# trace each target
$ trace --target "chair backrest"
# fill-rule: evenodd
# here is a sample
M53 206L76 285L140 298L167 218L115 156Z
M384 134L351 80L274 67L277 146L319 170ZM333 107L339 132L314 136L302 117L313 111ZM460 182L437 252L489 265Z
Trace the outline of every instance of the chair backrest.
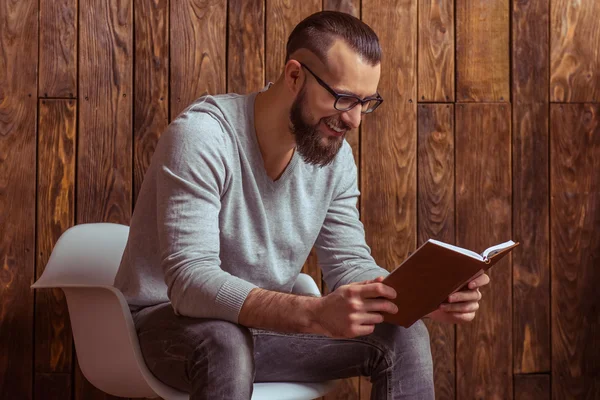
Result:
M141 352L131 314L123 294L112 285L126 244L129 230L127 226L107 223L77 225L67 230L59 239L41 277L32 287L37 288L61 288L65 292L79 365L85 377L95 386L101 390L112 395L124 397L161 397L171 399L189 399L188 395L178 392L159 382L146 367Z
M61 235L54 248L42 276L36 283L36 287L61 287L77 285L106 286L112 286L115 278L128 237L129 228L123 225L108 223L81 224L70 228Z

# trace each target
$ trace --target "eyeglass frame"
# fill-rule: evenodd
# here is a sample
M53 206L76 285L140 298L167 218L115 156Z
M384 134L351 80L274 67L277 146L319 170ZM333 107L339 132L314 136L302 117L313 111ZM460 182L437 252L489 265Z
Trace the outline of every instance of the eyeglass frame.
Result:
M307 66L303 62L297 61L303 67L316 79L317 83L327 90L335 99L334 103L334 107L336 110L344 112L352 110L355 107L360 103L361 105L361 114L368 114L373 112L380 106L383 101L383 99L377 91L376 96L378 97L369 97L362 99L357 96L343 93L338 93L320 78ZM346 109L338 109L336 106L340 98L351 98L356 100L354 104L350 107ZM376 104L371 110L363 111L362 109L362 105L369 102L374 100L378 102Z

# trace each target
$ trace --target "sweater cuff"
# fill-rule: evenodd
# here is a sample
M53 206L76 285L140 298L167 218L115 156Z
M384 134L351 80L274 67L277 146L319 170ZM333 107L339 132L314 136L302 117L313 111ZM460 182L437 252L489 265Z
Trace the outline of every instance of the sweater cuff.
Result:
M376 267L374 268L370 268L359 273L351 277L343 283L346 284L365 281L374 279L381 276L385 277L390 274L390 272L380 267Z
M240 311L250 291L258 286L244 280L238 278L232 277L232 279L227 280L221 287L218 292L216 298L216 302L218 306L222 307L224 314L222 318L231 322L238 323L238 319Z

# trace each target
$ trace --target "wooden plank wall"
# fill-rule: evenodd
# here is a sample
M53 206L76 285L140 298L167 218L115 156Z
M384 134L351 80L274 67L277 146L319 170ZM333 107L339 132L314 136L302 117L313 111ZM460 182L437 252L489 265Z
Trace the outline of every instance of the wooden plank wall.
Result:
M89 384L77 366L64 295L59 291L33 291L28 287L40 276L58 236L73 224L104 220L127 224L157 141L169 122L194 99L206 93L250 92L277 78L283 65L286 38L297 22L318 10L340 10L356 16L375 27L384 49L380 89L386 103L348 136L359 168L360 209L370 247L379 264L391 270L430 237L478 250L511 238L523 244L491 272L492 283L484 289L479 315L473 323L455 327L427 321L431 337L437 399L600 399L600 300L596 288L600 281L600 97L600 2L593 0L267 0L40 0L0 1L0 399L110 399ZM369 399L371 386L365 377L344 380L326 399ZM327 294L313 253L304 268Z

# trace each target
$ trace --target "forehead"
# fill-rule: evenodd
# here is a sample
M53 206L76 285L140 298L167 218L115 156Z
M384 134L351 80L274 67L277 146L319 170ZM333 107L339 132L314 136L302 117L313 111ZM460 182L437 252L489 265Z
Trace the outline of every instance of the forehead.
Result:
M342 40L337 38L328 51L326 66L323 66L324 74L323 79L331 86L335 89L348 91L363 97L376 94L380 76L380 64L372 66Z

